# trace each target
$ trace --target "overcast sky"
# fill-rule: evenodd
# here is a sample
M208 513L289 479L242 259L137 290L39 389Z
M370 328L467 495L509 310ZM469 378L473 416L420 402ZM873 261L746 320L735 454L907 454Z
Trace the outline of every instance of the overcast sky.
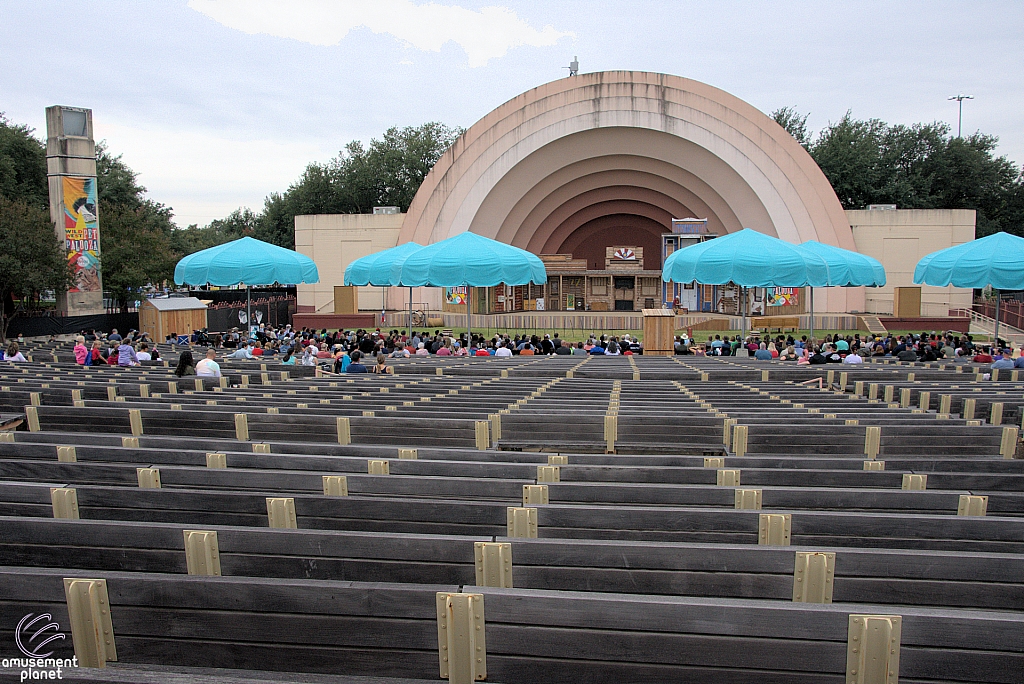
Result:
M268 192L285 190L311 161L328 161L350 140L377 137L387 128L436 121L467 127L503 102L532 87L567 75L562 67L578 54L582 71L626 69L673 73L716 85L767 112L787 104L809 114L814 131L852 110L854 116L907 124L938 120L956 125L957 105L946 98L961 91L977 98L964 104L964 131L998 135L1000 153L1024 162L1024 2L939 1L691 2L440 0L125 0L0 2L0 112L45 134L44 108L52 103L93 108L96 135L138 172L151 197L173 207L177 224L206 223L244 205L259 211Z

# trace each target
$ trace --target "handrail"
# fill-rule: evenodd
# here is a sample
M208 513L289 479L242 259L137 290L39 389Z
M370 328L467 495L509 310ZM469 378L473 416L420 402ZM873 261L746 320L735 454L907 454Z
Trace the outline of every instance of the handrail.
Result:
M951 309L950 313L965 315L971 318L972 322L976 322L994 328L995 323L995 319L972 309L956 308L958 309ZM1024 335L1024 330L1012 326L1001 320L999 323L1001 329L1000 332L1005 328L1008 334L1019 335Z
M970 318L971 322L976 324L980 327L992 329L983 331L989 334L994 334L995 330L995 319L971 309L958 308L949 310L951 314L965 315ZM1024 344L1024 330L1021 330L1002 321L1000 321L999 339L1005 339L1019 346Z

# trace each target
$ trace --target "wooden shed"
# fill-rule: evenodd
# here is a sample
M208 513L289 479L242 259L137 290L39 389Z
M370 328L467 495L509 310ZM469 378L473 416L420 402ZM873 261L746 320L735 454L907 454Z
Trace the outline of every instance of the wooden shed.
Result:
M140 328L142 332L147 332L155 342L161 342L170 334L190 334L195 330L207 328L207 304L194 297L179 297L177 298L165 298L149 299L142 303L139 309Z
M675 313L670 309L643 309L644 333L643 345L644 355L663 356L671 356L674 352L674 335Z

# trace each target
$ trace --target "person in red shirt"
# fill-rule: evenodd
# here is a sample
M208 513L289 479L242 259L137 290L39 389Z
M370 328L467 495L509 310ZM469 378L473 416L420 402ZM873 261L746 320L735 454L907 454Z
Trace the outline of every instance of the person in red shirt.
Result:
M990 348L986 348L979 349L979 353L974 356L973 361L977 363L985 363L990 364L993 362L993 358L990 353Z

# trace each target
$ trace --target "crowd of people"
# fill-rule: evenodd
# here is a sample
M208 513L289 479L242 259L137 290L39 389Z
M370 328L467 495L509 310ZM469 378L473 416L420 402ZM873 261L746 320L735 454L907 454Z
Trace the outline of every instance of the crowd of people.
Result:
M217 358L237 360L272 359L285 365L319 366L337 373L391 373L388 359L418 356L491 356L500 357L541 355L606 356L643 354L642 343L627 333L620 336L591 333L585 341L569 342L558 334L497 334L489 337L444 331L365 330L343 331L295 329L288 325L278 328L263 325L253 329L247 339L237 328L223 334L212 335L205 330L186 335L169 334L165 340L180 350L176 372L180 375L221 376ZM753 335L746 337L712 334L703 342L684 334L675 338L676 355L715 356L751 356L759 360L779 360L812 365L830 363L857 364L870 357L893 357L905 361L926 361L968 359L997 368L1024 368L1024 357L1014 358L1014 350L1001 340L993 346L976 345L971 335L950 332L876 336L862 333L826 335L820 340L792 335ZM115 328L108 335L91 330L75 337L74 354L79 365L133 366L160 359L160 353L147 333L132 330L122 337ZM17 339L3 353L3 361L26 361ZM193 344L209 348L197 363L191 352Z
M584 342L569 343L563 340L558 333L539 335L518 334L487 337L477 334L468 337L466 333L456 335L440 330L430 331L378 330L335 331L302 329L298 330L285 326L279 329L262 327L255 330L249 339L244 339L234 330L210 340L211 348L224 350L224 358L244 360L274 358L286 365L327 365L337 373L391 372L386 359L416 356L492 356L499 357L542 355L627 355L641 352L642 346L628 334L620 336L592 335ZM191 341L201 341L203 335L200 331ZM176 341L177 335L170 335L168 341Z
M674 353L682 355L711 356L733 356L741 354L764 360L776 359L804 364L846 363L850 364L863 363L864 358L881 357L897 358L902 361L929 361L967 359L978 363L991 364L993 368L1024 368L1024 357L1014 358L1014 349L1002 339L993 345L976 345L971 334L945 333L928 333L901 335L888 334L884 336L855 334L851 335L826 335L821 341L803 335L798 339L791 335L763 336L755 335L742 339L738 336L711 335L705 343L686 336L676 337Z

